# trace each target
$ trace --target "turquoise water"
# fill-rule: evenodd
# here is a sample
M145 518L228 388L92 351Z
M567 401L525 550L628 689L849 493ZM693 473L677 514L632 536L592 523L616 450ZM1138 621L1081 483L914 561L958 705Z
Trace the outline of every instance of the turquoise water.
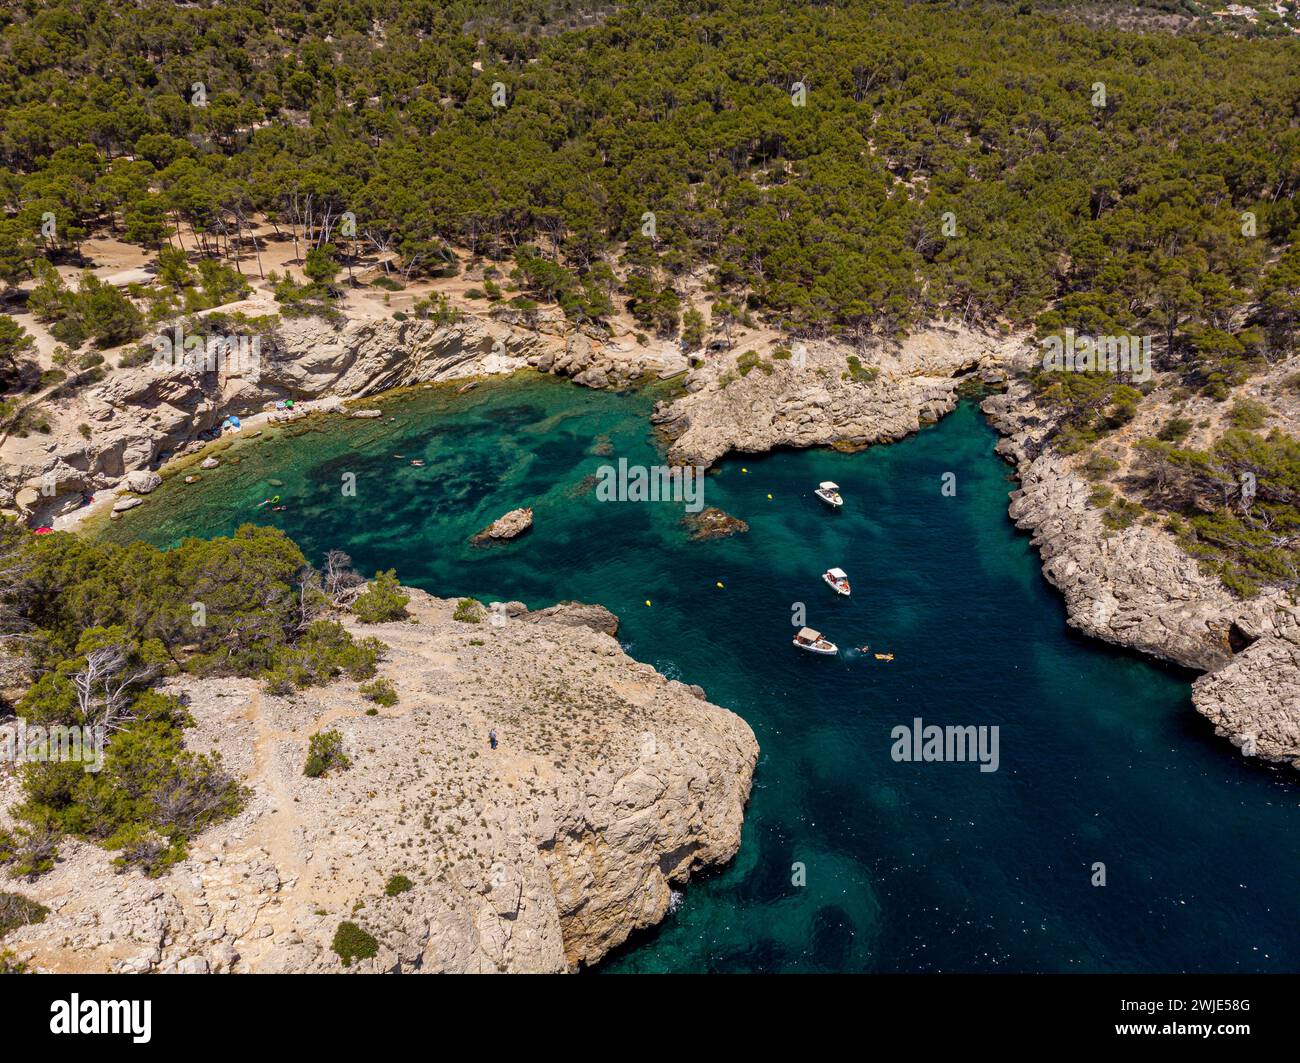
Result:
M905 442L852 455L810 450L728 460L706 478L705 501L750 522L748 534L707 544L687 541L678 504L601 503L582 481L606 461L657 462L645 395L613 396L544 380L490 383L460 398L440 389L399 396L384 405L392 421L329 421L327 430L253 443L196 487L171 481L108 533L169 544L184 534L219 535L254 517L283 527L314 561L329 547L345 548L363 570L395 566L403 580L441 595L522 600L535 608L566 598L603 603L622 617L621 639L631 654L693 684L749 721L763 747L740 853L733 864L686 887L680 909L601 966L610 971L1294 971L1300 969L1298 790L1287 773L1246 762L1190 708L1190 677L1071 635L1058 597L1041 577L1035 553L1007 519L1008 467L991 453L995 439L972 403ZM982 774L974 763L895 763L890 730L919 716L927 723L999 726L1000 770ZM535 529L512 544L476 549L465 540L508 508L534 506ZM843 649L838 659L813 658L790 647L793 603ZM839 600L818 578L832 564L850 573L854 597ZM841 484L847 505L833 514L810 494L827 477ZM843 648L864 644L896 656L888 663ZM290 508L279 514L253 508L277 492ZM1090 885L1093 862L1105 863L1107 886ZM956 474L956 496L941 493L946 472ZM356 497L340 492L347 473L356 475Z

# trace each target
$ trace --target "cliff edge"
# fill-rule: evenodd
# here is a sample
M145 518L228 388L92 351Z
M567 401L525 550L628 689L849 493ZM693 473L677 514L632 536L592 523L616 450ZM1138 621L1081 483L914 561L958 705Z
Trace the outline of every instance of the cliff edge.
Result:
M13 887L51 909L46 920L8 934L3 945L38 971L296 972L300 971L563 972L590 964L668 912L673 887L735 855L759 747L743 720L626 655L609 632L613 617L597 607L568 604L528 614L516 606L471 623L452 618L457 604L412 591L411 620L351 629L381 639L390 649L379 671L397 689L397 704L376 707L349 681L273 698L249 680L177 679L171 689L186 694L196 726L187 736L190 748L217 751L252 792L243 813L197 838L187 859L157 879L114 874L107 851L70 841L52 873ZM302 774L310 736L322 730L338 731L351 766L313 779ZM346 964L331 945L343 921L375 939L374 953ZM0 808L17 798L12 775L0 785Z

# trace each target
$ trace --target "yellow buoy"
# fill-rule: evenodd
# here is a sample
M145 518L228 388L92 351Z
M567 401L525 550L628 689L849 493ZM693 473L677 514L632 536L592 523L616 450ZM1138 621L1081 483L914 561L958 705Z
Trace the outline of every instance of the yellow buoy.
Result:
M767 496L768 500L772 500L773 498L772 494L769 493Z
M724 587L723 583L719 581L715 585L719 588L724 588Z
M645 600L645 604L648 608L649 607L651 606L651 602L649 599Z
M747 473L747 468L742 467L741 472L743 473Z

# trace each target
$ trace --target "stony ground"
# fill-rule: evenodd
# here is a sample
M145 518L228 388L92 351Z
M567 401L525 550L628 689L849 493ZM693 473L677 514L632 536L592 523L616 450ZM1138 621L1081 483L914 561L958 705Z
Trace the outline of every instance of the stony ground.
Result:
M353 964L353 971L566 971L592 962L666 913L672 889L701 867L729 860L735 854L758 747L742 719L703 700L703 694L628 658L610 633L614 618L597 607L565 606L526 615L521 606L476 624L452 620L455 603L415 593L409 620L353 630L381 637L391 650L380 671L398 689L398 704L376 708L348 681L282 698L267 696L254 681L182 680L197 726L188 740L193 748L216 751L252 791L244 813L198 838L188 859L157 880L111 872L110 855L90 845L68 844L54 872L16 889L52 909L46 922L11 933L3 944L38 969L78 971L342 971L330 943L340 922L350 920L378 939L378 955ZM314 780L302 774L309 737L320 730L338 730L352 767ZM408 877L414 888L389 898L384 886L395 873ZM0 795L7 805L17 794L11 778Z

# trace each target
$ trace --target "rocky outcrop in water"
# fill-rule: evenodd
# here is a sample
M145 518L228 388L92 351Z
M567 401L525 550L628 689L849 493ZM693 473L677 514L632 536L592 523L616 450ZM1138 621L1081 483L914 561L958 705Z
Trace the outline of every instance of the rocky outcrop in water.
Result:
M400 701L376 711L349 681L274 698L249 681L179 679L196 723L187 740L193 749L216 750L253 791L245 812L199 837L187 859L155 880L112 871L110 853L82 843L67 843L53 872L15 889L50 908L46 921L10 932L2 944L39 971L344 971L330 944L341 921L353 922L377 940L377 954L347 970L426 972L566 972L597 961L633 933L664 918L674 886L735 855L758 748L749 726L689 688L626 656L614 638L589 626L608 621L578 604L466 623L453 619L455 604L412 591L411 620L352 629L382 639L390 648L380 673L394 683ZM325 728L340 732L351 768L314 780L302 774L309 736ZM18 794L15 774L0 775L0 827ZM394 874L406 877L412 888L389 895L385 887Z
M696 514L688 514L682 518L681 524L686 527L691 541L709 541L747 532L750 526L744 520L734 517L715 507L709 507Z
M1246 755L1287 763L1300 771L1300 644L1287 638L1265 637L1252 644L1221 669L1199 678L1193 686L1193 704L1214 725L1217 734L1227 738Z
M531 508L517 508L505 514L471 537L471 542L478 544L499 541L506 541L517 537L533 526L533 512Z

